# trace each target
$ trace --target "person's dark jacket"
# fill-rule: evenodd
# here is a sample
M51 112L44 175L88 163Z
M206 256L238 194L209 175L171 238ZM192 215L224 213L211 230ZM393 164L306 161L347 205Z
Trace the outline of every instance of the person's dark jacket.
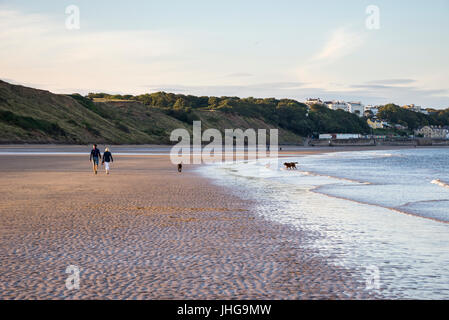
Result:
M101 159L101 154L99 150L100 149L95 148L94 150L93 148L90 154L90 160L92 160L92 158L97 158Z
M113 163L113 158L111 152L107 151L105 153L104 151L103 158L103 163L106 162L110 162L112 161Z

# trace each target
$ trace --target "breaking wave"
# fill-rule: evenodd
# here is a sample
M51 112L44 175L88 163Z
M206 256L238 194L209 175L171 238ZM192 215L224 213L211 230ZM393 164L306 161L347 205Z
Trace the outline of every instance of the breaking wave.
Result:
M449 184L440 180L441 179L434 179L436 180L432 180L431 183L437 185L438 185L445 188L449 188Z

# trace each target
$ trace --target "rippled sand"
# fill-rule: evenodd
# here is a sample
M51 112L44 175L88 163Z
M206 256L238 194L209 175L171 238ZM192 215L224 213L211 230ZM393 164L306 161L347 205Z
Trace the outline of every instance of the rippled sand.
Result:
M7 156L0 156L0 299L297 299L372 298L365 289L365 282L356 272L331 266L315 252L302 248L301 244L308 235L279 224L272 223L259 218L252 208L252 203L241 197L232 196L226 189L215 186L196 174L187 166L181 175L165 156L118 156L109 177L102 172L96 176L91 172L87 156ZM81 269L80 290L68 290L65 285L66 267L74 264Z

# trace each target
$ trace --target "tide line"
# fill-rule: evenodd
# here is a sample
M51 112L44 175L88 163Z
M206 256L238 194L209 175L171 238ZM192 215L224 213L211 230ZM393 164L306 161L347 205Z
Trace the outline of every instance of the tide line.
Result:
M422 216L415 213L409 212L398 208L390 207L378 204L375 204L358 200L356 200L340 196L330 195L326 193L318 191L321 188L325 186L318 186L310 189L310 192L316 193L322 195L332 198L349 201L360 204L372 206L381 208L389 210L398 213L419 218L430 220L436 222L447 224L449 224L449 221L446 221L435 218Z

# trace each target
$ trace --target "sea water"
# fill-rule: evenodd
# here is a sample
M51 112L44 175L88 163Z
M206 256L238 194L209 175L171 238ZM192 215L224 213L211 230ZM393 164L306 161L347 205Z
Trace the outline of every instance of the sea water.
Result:
M386 151L364 151L328 153L278 159L269 159L212 165L202 168L201 172L213 177L217 183L229 185L242 196L256 201L256 212L267 219L292 226L315 235L303 245L316 249L333 264L347 267L361 272L376 270L378 276L376 289L387 298L449 299L449 148L417 148ZM285 161L298 163L298 170L285 170L282 165Z

